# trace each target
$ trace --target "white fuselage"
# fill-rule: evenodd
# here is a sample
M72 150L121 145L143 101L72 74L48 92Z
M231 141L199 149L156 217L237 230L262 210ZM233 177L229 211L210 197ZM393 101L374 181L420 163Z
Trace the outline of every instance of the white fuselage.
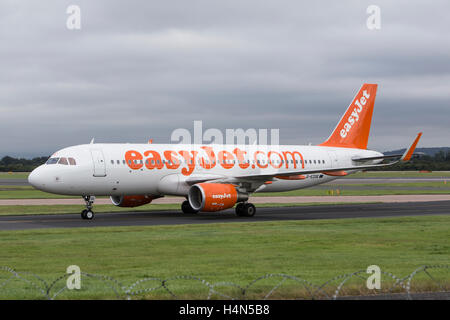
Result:
M359 149L313 146L282 145L278 146L244 145L124 144L86 144L65 148L53 154L47 164L41 165L30 174L29 182L38 189L56 194L109 196L120 195L150 195L154 196L173 195L186 196L190 186L195 179L248 177L248 176L290 172L303 169L319 170L329 168L351 167L355 165L351 158L372 157L381 156L380 152ZM288 180L273 178L270 182L260 185L254 192L276 192L304 188L331 181L337 178L323 173L305 174L304 180ZM70 163L60 160L72 158Z

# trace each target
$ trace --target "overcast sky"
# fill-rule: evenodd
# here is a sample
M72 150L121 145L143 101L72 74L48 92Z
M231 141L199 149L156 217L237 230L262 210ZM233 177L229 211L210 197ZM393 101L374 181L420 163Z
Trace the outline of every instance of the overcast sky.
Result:
M418 131L425 131L420 147L450 146L450 1L350 1L210 0L124 1L74 0L32 1L0 0L0 155L31 156L48 155L66 146L87 143L94 137L97 142L145 142L151 137L155 143L169 143L171 131L177 128L193 129L193 120L202 120L204 128L279 128L281 144L318 144L327 138L362 83L367 82L379 84L368 148L383 151L405 147L410 144ZM372 3L381 8L381 30L368 30L366 9ZM66 25L68 5L78 5L81 10L81 30L69 30Z

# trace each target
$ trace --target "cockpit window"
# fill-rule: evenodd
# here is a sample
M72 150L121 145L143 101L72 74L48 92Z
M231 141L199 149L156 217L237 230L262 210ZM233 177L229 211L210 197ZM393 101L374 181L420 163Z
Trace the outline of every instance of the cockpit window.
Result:
M64 157L60 158L59 162L58 163L58 164L67 165L68 165L68 163L67 158Z
M76 165L76 160L73 158L68 158L68 161L70 165Z
M47 164L56 164L58 162L59 158L49 158L46 163Z

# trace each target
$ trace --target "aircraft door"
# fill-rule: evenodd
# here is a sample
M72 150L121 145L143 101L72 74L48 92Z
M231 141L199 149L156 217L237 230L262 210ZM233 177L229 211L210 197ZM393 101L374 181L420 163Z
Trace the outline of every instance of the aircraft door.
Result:
M106 175L106 165L102 150L94 149L92 151L91 149L91 154L93 162L93 176L96 177L105 177Z

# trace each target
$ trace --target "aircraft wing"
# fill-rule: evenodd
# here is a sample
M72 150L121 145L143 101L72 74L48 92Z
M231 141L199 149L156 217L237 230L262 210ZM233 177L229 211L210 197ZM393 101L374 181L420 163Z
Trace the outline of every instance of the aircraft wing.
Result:
M422 133L419 133L411 146L407 149L403 155L399 155L383 157L365 158L351 159L354 161L385 159L401 157L401 159L382 164L373 164L328 168L306 169L297 169L289 171L281 171L276 169L270 170L265 169L263 173L257 173L231 177L222 175L200 174L193 175L185 180L187 184L192 185L203 182L212 183L227 183L238 184L248 182L250 182L250 189L254 190L262 184L275 178L283 179L284 178L296 180L305 178L304 175L309 174L314 174L319 173L334 176L345 176L347 171L355 170L357 171L377 168L391 166L402 161L406 162L410 160Z
M423 133L419 133L414 141L401 157L401 159L387 163L381 164L372 164L343 167L308 169L298 169L286 172L285 170L281 172L275 169L269 172L265 170L264 173L257 173L249 175L235 176L234 178L239 180L244 179L271 180L276 177L285 177L303 175L307 174L322 173L330 175L333 175L334 172L338 176L342 176L346 175L345 171L357 170L358 171L390 166L400 162L400 161L405 162L410 160L419 141L422 134ZM356 159L351 159L354 161Z
M286 171L281 172L279 171L268 172L266 171L262 174L257 174L240 176L236 176L235 178L242 179L253 179L257 178L263 179L267 179L275 177L285 177L302 175L309 174L322 173L332 175L333 171L334 172L338 173L353 170L357 170L357 171L370 169L389 166L393 165L399 162L399 160L384 164L369 165L361 166L355 166L334 168L302 169L295 170L286 172ZM346 174L344 174L336 174L342 176Z

